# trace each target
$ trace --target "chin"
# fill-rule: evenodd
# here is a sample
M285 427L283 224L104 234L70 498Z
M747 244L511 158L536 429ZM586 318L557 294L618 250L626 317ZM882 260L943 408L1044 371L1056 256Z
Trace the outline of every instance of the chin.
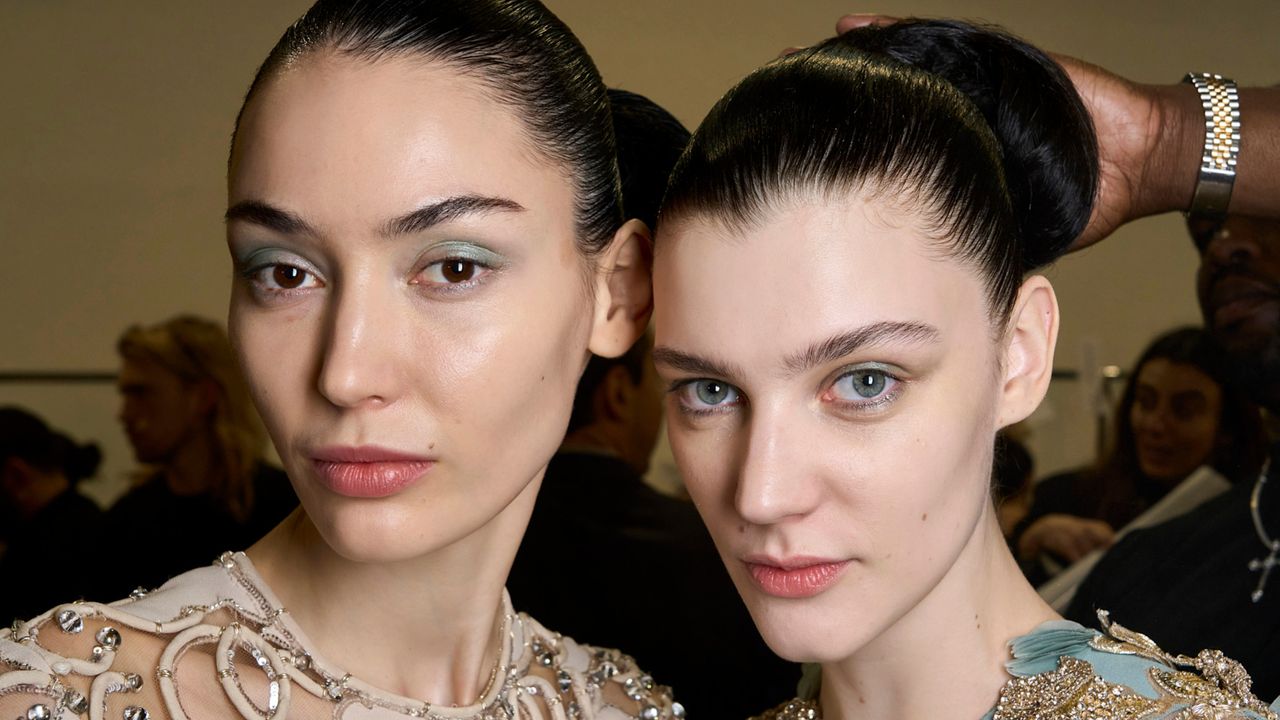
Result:
M831 601L823 602L824 598L812 598L801 600L772 598L756 591L747 603L751 616L766 643L775 654L787 661L805 663L825 663L841 661L853 655L871 639L875 624L842 604Z
M463 515L432 512L426 514L420 506L411 511L400 503L381 500L349 500L324 509L323 513L309 514L319 533L335 553L350 561L365 563L395 563L430 554L454 543L475 531Z

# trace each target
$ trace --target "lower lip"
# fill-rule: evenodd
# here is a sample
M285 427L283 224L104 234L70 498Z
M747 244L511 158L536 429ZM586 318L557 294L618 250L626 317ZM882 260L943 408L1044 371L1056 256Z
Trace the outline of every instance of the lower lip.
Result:
M428 472L435 462L429 461L347 462L337 462L313 460L313 465L321 481L327 488L340 495L359 498L378 498L396 494L415 482Z
M822 592L835 583L849 562L820 563L791 569L770 565L747 563L750 574L758 586L767 594L783 598L805 598L814 596Z
M1213 317L1214 325L1218 327L1222 327L1258 319L1259 312L1268 306L1276 304L1276 298L1260 295L1243 297L1226 303L1215 308Z

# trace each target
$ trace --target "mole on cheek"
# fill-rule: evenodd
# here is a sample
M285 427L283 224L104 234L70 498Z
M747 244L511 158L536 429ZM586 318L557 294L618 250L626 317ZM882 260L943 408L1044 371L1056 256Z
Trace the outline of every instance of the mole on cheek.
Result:
M926 512L922 514L922 519L921 517L922 522L923 522L927 521L928 513Z

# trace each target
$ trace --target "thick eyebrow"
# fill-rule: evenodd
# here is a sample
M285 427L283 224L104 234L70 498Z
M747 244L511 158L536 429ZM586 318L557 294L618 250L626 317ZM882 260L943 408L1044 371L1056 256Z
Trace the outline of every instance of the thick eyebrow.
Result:
M745 375L738 367L733 364L677 350L663 346L656 346L652 352L653 362L658 365L662 365L691 374L728 379Z
M470 195L464 195L447 198L424 206L386 223L380 231L383 236L389 237L420 232L440 223L449 221L465 215L496 211L521 212L526 209L516 201L505 198ZM225 217L227 221L243 221L259 225L282 234L295 235L316 235L315 230L305 221L295 214L260 201L246 200L235 204L226 211Z
M247 200L235 204L227 210L224 217L227 222L242 221L262 226L279 233L291 235L315 235L313 228L295 214L275 207L261 201Z
M513 200L507 198L472 195L463 195L448 198L432 203L406 214L387 223L382 230L382 234L389 237L420 232L438 224L459 218L466 215L486 213L495 211L512 212L523 212L525 208Z
M936 327L918 322L892 322L886 321L871 324L842 333L812 344L806 349L784 359L783 366L790 374L798 375L812 368L838 360L866 346L895 342L918 344L936 343L940 335Z

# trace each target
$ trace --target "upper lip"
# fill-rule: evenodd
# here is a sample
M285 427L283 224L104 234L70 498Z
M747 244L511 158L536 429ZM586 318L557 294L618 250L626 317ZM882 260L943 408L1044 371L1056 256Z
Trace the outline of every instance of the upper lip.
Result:
M312 459L319 462L342 463L392 463L433 462L434 458L418 454L372 445L350 446L340 446L335 445L315 448L309 453Z
M1235 275L1221 277L1212 287L1209 298L1211 306L1218 307L1240 300L1251 299L1271 299L1276 297L1276 290L1268 283Z
M742 561L748 564L776 567L785 570L791 570L819 565L839 563L841 560L811 556L792 556L780 558L764 554L752 554L742 557Z

